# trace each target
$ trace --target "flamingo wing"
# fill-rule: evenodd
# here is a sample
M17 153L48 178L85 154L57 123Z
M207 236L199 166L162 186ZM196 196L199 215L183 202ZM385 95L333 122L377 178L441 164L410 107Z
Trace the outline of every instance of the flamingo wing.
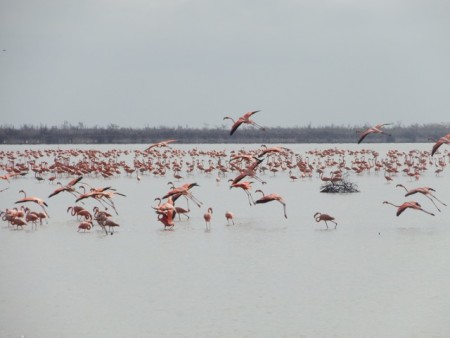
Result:
M361 134L359 139L357 143L360 144L364 139L367 135L373 132L372 129L369 129L367 130Z
M230 135L233 135L234 133L237 129L243 122L244 120L240 118L233 124L233 125L230 131Z
M444 141L441 139L439 139L434 145L432 149L431 156L435 155L434 154L443 143L444 145Z
M396 216L398 216L402 214L408 207L409 207L411 206L407 205L404 204L400 206L397 211Z
M256 113L262 110L257 110L255 111L248 112L241 117L247 119L249 118Z
M70 181L67 185L69 187L71 187L78 183L83 177L84 176L80 176Z

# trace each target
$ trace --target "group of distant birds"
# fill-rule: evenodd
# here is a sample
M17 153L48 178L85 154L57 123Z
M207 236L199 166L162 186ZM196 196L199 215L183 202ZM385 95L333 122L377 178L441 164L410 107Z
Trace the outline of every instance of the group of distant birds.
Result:
M113 234L115 228L120 226L107 210L111 208L118 214L113 200L113 196L126 196L109 186L97 188L92 187L81 181L84 176L80 173L76 177L64 185L58 182L59 186L47 198L51 198L63 192L70 193L76 197L75 203L83 203L86 199L91 198L100 203L106 210L100 210L97 205L91 213L79 205L71 206L66 210L82 222L78 225L78 231L88 231L94 226L94 220L107 233ZM262 194L259 199L254 200L251 191L253 181L243 180L249 177L263 184L267 183L257 175L258 166L264 161L265 157L286 152L286 148L280 147L268 147L264 145L256 153L250 154L239 153L231 155L228 161L229 170L239 172L236 177L228 180L231 188L241 189L247 194L249 205L263 204L275 201L282 205L284 218L287 218L286 203L282 196L276 193L266 194L260 189L254 191ZM158 205L152 207L157 215L157 220L163 224L165 229L173 229L176 215L184 215L189 218L189 207L185 209L175 205L176 200L183 196L187 202L191 201L199 207L203 204L192 192L192 188L197 187L197 183L186 183L177 187L171 182L172 188L161 197L154 198L159 201ZM42 213L34 211L27 207L7 209L0 212L3 220L17 227L22 227L30 222L35 227L44 220L49 218L47 210L48 205L43 199L32 196L27 196L24 190L19 191L25 195L14 203L35 203L42 209ZM246 124L264 130L265 129L250 118L261 110L247 112L236 120L229 116L223 117L233 122L230 132L232 136L239 127ZM423 187L410 190L399 183L397 186L406 189L406 197L417 193L422 194L432 201L436 208L440 211L435 201L445 206L446 204L438 199L434 194L435 190L429 187ZM417 201L408 201L398 205L385 201L382 203L392 205L397 208L397 216L401 215L407 208L421 211L434 216L432 212L423 209ZM359 138L357 142L359 145L369 134L381 134L390 135L382 129L391 123L386 123L373 126L359 133ZM333 223L335 228L338 224L333 216L325 213L318 212L313 215L315 222L324 222L328 229L328 222ZM176 140L172 139L155 143L146 148L143 152L145 156L153 154L154 149L167 147ZM450 144L450 133L436 140L431 150L432 157L443 144ZM207 230L210 230L213 208L209 207L203 216ZM1 179L8 180L21 173L16 171L10 170L7 174L0 176ZM234 214L228 210L225 215L228 224L234 224ZM137 180L141 180L136 168L127 172L137 171ZM83 192L76 190L76 184L83 190Z

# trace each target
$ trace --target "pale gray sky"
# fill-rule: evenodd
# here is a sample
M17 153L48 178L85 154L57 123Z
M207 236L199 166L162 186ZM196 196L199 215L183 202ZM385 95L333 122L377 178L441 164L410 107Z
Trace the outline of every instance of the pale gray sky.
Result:
M111 123L126 127L159 126L213 127L232 123L221 120L226 115L237 117L247 111L262 109L253 119L265 126L354 125L400 122L404 124L450 122L450 1L440 0L322 0L308 1L226 0L0 0L0 100L1 124L20 126L24 124L60 125L65 121L75 124L82 122L88 126L106 126Z

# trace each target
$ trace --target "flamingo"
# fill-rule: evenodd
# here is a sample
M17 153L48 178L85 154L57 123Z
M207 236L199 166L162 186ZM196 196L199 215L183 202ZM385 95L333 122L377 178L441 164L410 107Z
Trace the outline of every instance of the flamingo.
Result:
M244 170L242 170L237 166L236 166L230 162L230 164L240 171L240 174L236 177L234 178L232 182L233 184L237 183L247 176L249 176L257 180L263 184L267 183L264 181L256 175L256 167L264 161L264 159L259 159L261 158L254 157L255 161L254 161L247 166Z
M259 189L255 191L255 193L258 192L262 193L262 197L255 202L255 204L265 203L273 201L277 201L283 205L284 215L285 218L287 218L286 209L286 204L282 197L278 194L274 193L267 195L265 195L263 191Z
M158 221L162 222L164 224L164 228L171 228L175 225L173 220L174 216L175 218L176 210L173 204L173 200L171 196L169 196L167 202L160 206L161 200L162 199L158 197L154 199L159 201L159 203L157 207L153 207L158 215Z
M200 186L196 183L193 183L189 184L187 183L177 188L174 188L161 198L167 198L171 196L172 197L174 202L181 196L185 196L186 199L191 199L199 208L203 203L194 196L193 195L189 190L193 187L196 186Z
M32 224L32 228L37 229L37 221L39 220L39 216L33 212L32 213L29 209L25 217L25 221L27 222L31 222Z
M115 227L119 227L120 225L117 223L109 219L106 219L103 223L103 225L106 229L106 226L108 226L110 231L110 234L113 235L114 233L114 229ZM110 229L112 228L113 230Z
M360 132L360 137L358 141L358 144L361 143L366 136L372 133L380 133L390 136L392 135L388 134L382 130L383 127L387 125L391 125L391 123L387 123L383 124L379 124L368 129L361 133Z
M76 215L78 220L78 213L86 209L82 208L84 207L78 206L77 205L72 207L71 206L67 208L67 211L65 212L69 212L70 210L71 215L74 216Z
M178 140L172 139L171 140L167 140L158 142L151 145L143 151L145 151L146 152L155 147L169 147L168 143L169 144L173 142L175 142Z
M433 216L435 216L434 214L423 209L419 203L415 201L404 202L404 203L400 205L396 205L390 202L386 201L384 201L383 204L389 204L394 206L398 208L397 211L396 216L398 216L402 213L407 209L409 208L422 211Z
M440 213L441 211L437 206L432 198L432 197L442 204L442 205L447 206L444 202L440 201L431 191L435 192L434 188L428 187L419 187L414 189L408 190L405 186L401 184L397 184L396 187L400 187L404 188L406 192L405 197L418 193L422 194L432 201L432 202Z
M228 225L229 225L229 221L231 220L233 225L235 224L234 221L234 214L232 212L228 211L225 214L225 216L227 220Z
M335 222L335 218L327 214L322 213L318 212L314 214L314 218L316 222L324 221L326 225L326 226L328 230L328 226L327 221L333 222L335 225L335 230L337 226L338 225L336 221Z
M444 144L450 144L450 134L448 134L444 136L440 138L439 138L433 146L431 154L432 157L438 149L440 147Z
M79 230L84 230L85 233L87 231L85 230L90 230L93 225L92 221L84 221L79 224L77 232L81 231Z
M254 111L248 112L243 115L237 120L236 121L232 118L227 116L222 119L226 120L224 119L230 119L233 123L233 125L231 129L230 134L231 136L237 129L237 128L243 124L249 124L254 126L264 131L265 129L249 118L253 115L261 110L256 110L258 111Z
M233 188L241 188L247 195L250 206L255 203L252 196L250 192L252 181L244 181L237 183L233 183L230 185L230 189ZM229 181L233 181L231 178Z
M75 189L72 187L76 184L84 177L82 176L80 176L72 180L67 184L64 186L59 182L57 182L58 185L62 185L61 186L52 192L48 197L50 198L60 193L61 192L66 191L72 194L76 197L77 197L74 193Z
M182 214L188 218L186 219L190 219L190 216L188 214L190 211L190 209L187 210L181 207L175 206L175 211L178 215L179 220L181 221L181 214Z
M205 221L206 229L208 232L211 228L211 223L212 215L213 211L211 207L209 207L207 211L203 216L203 217Z
M280 147L271 147L269 148L264 144L260 146L263 148L259 154L258 153L258 157L261 157L267 154L272 153L284 153L285 151L285 149Z
M15 202L16 204L18 203L33 202L39 205L43 210L48 218L49 218L49 216L45 208L46 207L48 207L47 203L40 198L32 196L28 197L27 198L26 193L24 190L20 190L19 193L23 193L24 195L24 197Z

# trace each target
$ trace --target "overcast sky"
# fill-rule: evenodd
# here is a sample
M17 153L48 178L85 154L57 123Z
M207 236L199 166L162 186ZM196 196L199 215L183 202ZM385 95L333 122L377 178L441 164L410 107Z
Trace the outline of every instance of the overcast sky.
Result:
M406 124L450 122L450 1L442 0L310 0L226 0L0 0L0 124L19 126L26 124L62 125L64 121L75 124L106 126L111 123L126 127L163 126L213 127L232 124L224 116L238 117L247 111L260 109L253 119L264 126L287 126L358 125L390 122Z

